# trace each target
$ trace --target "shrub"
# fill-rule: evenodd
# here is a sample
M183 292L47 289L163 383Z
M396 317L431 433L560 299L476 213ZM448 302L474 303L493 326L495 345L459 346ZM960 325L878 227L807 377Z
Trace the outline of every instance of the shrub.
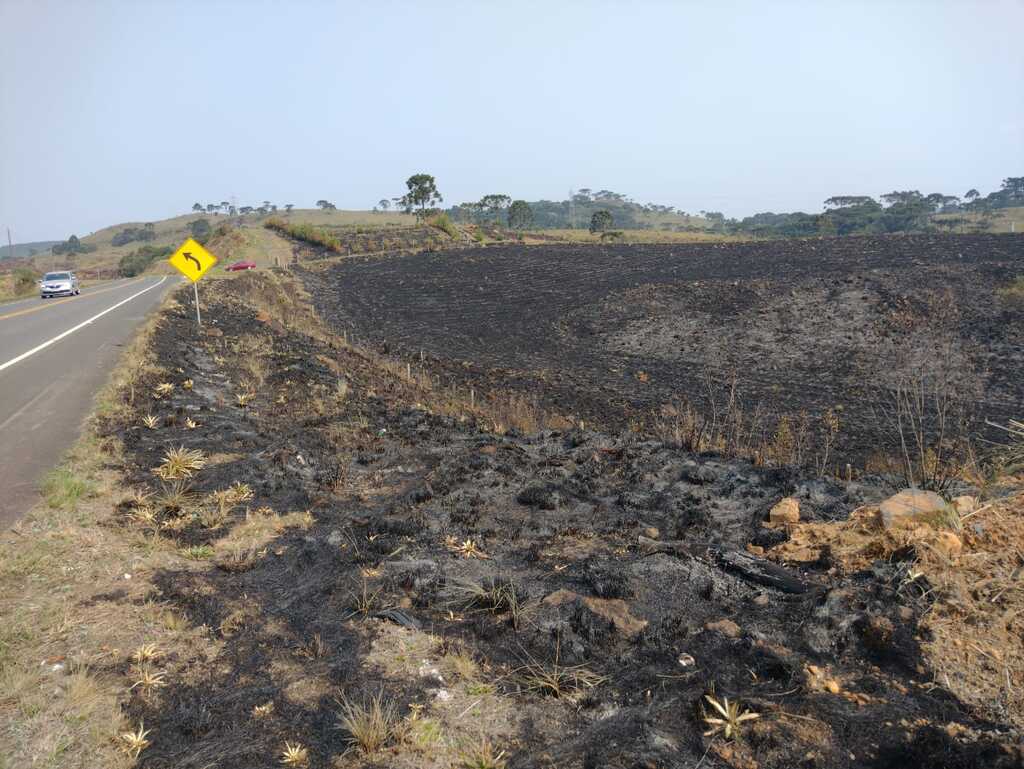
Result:
M452 222L447 213L442 212L428 221L429 225L444 232L454 239L458 237L458 230Z
M155 232L152 227L139 228L129 227L114 235L111 242L112 246L120 246L135 241L152 241L155 237Z
M35 289L38 274L31 269L26 267L19 267L14 270L12 277L14 294L18 295L31 292Z
M212 232L212 228L209 222L205 219L198 219L189 224L191 235L195 240L201 244L205 244L209 238Z
M295 239L326 248L332 251L340 253L342 249L340 241L332 234L313 225L302 223L290 223L276 217L271 217L264 222L265 227L276 231Z
M168 256L173 252L173 248L168 246L155 246L145 245L123 256L119 263L119 273L125 277L133 277L142 273L156 260Z
M67 254L90 253L96 251L97 247L92 244L88 244L81 242L77 236L71 235L66 242L56 244L50 249L54 255Z
M1011 309L1024 310L1024 275L1017 277L1015 281L997 291L998 297L1007 308Z

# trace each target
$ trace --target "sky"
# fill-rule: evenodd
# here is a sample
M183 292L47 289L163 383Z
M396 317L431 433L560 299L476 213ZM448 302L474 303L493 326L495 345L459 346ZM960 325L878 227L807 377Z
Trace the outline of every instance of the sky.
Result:
M1024 0L685 2L632 1L336 2L31 0L0 0L0 225L13 228L15 242L64 238L121 222L156 220L187 212L194 202L289 203L308 208L323 197L341 208L365 209L402 193L409 174L432 173L448 205L499 192L523 199L564 199L571 188L609 189L645 202L744 216L760 211L821 210L824 198L839 194L879 195L896 188L961 195L973 186L987 194L1007 176L1024 175Z

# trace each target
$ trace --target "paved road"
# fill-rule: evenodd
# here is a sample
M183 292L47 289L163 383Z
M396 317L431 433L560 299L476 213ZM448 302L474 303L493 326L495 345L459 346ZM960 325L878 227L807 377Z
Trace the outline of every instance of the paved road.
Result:
M32 299L0 305L0 527L5 528L22 516L38 499L38 484L44 474L55 466L79 434L84 419L91 410L94 395L105 382L123 347L139 324L167 290L178 283L177 279L148 277L107 283L83 290L81 296L48 300Z

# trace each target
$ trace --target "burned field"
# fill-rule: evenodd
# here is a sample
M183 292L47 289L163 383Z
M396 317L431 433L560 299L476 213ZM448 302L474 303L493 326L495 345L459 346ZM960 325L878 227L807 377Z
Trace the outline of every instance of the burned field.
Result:
M135 384L126 417L103 425L123 442L129 483L154 493L124 499L110 525L148 529L188 557L149 575L154 597L194 630L193 641L162 656L158 683L130 688L123 708L151 734L137 761L141 767L270 767L284 764L290 746L295 767L788 767L1019 766L1021 703L1014 695L978 702L956 676L943 682L927 647L936 598L910 543L877 539L867 562L850 569L826 550L798 563L770 556L774 548L799 541L792 526L766 525L767 512L784 495L796 498L806 525L841 520L880 501L887 492L872 483L839 483L709 455L695 455L658 440L573 427L530 434L495 429L484 404L460 402L372 352L348 346L318 323L285 276L246 276L204 296L213 330L196 341L187 305L169 308L155 337L155 366ZM195 451L185 485L170 484L168 449ZM377 701L380 745L372 745L363 713ZM980 549L997 531L981 529L963 542ZM1005 673L1019 689L1019 665Z
M384 260L355 258L309 268L302 277L322 314L340 331L418 364L422 355L437 381L486 393L512 389L528 394L547 410L607 428L644 427L651 433L688 406L701 413L729 411L729 392L737 393L746 442L762 448L771 442L781 416L808 419L813 433L829 411L839 418L836 458L852 458L859 466L879 445L877 424L893 383L911 381L922 371L945 378L971 419L1004 421L1024 399L1024 318L1019 308L1002 306L995 293L1024 271L1024 240L1010 236L980 235L960 237L919 236L712 244L505 247L422 254Z

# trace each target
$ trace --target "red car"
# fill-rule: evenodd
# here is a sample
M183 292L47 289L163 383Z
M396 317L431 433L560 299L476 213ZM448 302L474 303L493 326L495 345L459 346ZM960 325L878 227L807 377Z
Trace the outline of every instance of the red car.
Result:
M227 267L225 271L235 271L256 269L257 265L252 261L244 260L232 264Z

